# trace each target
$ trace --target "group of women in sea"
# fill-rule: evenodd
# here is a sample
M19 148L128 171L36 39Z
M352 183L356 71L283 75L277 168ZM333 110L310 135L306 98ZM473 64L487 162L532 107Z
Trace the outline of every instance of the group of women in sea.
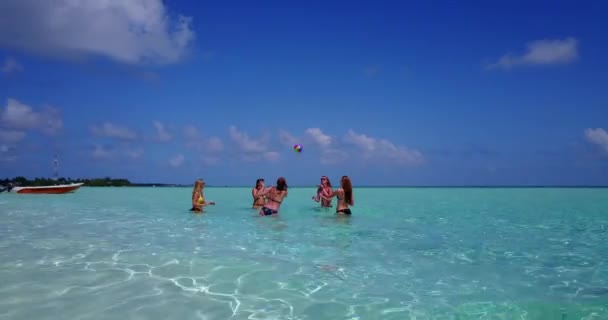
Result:
M252 208L258 210L260 216L270 216L278 214L280 206L288 194L288 186L285 177L279 177L274 186L265 187L265 182L263 178L257 179L255 185L251 191L253 202ZM331 208L333 197L337 197L336 214L351 215L350 206L354 205L353 193L351 179L347 176L342 176L340 183L341 187L333 190L330 180L327 176L322 176L315 195L312 200L320 203L321 207ZM192 193L192 207L190 210L196 212L203 212L203 208L210 205L215 205L215 202L206 200L203 193L205 183L203 179L199 179L195 181Z

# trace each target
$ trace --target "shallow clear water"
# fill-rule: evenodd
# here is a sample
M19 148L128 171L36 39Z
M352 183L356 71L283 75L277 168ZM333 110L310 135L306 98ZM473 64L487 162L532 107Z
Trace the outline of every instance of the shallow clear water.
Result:
M189 212L190 188L81 188L77 193L66 195L0 195L0 319L450 319L608 319L608 189L591 189L355 188L356 205L351 217L337 217L332 211L321 210L311 199L315 188L292 188L278 217L260 217L250 208L250 188L207 188L205 197L219 203L198 216Z

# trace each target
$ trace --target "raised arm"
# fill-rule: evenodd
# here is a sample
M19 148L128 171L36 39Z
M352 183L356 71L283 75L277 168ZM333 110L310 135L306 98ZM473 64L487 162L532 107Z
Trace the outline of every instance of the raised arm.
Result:
M264 196L272 189L272 185L271 187L266 187L260 191L256 191L258 192L256 193L258 197L260 196Z
M333 190L331 193L327 194L322 194L321 197L322 198L326 200L331 200L331 199L339 194L339 191L342 189L336 189L338 190Z
M332 189L326 190L328 189L323 189L322 194L325 196L332 196L333 192L333 190Z

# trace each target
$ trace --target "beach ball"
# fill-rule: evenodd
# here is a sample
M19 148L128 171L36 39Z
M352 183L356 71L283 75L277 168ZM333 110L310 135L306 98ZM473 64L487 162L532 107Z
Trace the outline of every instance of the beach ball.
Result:
M299 144L295 144L293 148L294 152L301 153L302 151L302 146Z

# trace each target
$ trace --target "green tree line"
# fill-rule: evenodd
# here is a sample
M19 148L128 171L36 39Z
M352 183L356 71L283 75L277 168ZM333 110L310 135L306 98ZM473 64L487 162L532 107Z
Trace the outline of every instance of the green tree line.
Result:
M132 183L127 179L115 179L108 177L103 178L83 179L80 178L76 179L62 177L57 179L43 178L37 178L30 180L22 176L19 176L12 179L7 178L3 180L0 180L0 185L7 185L10 183L20 186L40 186L64 184L75 183L84 183L84 186L103 187L132 186Z

